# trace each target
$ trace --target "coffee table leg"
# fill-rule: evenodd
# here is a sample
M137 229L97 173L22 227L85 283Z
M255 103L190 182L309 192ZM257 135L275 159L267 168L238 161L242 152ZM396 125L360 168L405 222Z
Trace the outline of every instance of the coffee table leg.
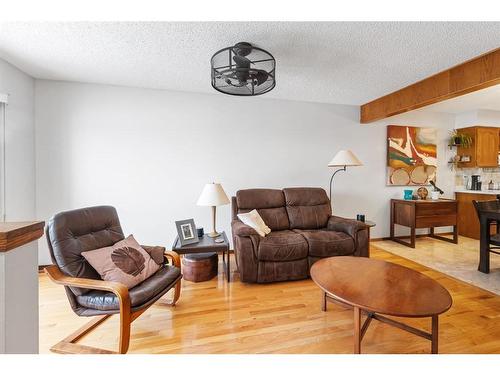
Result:
M327 303L326 292L322 292L321 309L323 311L327 311Z
M227 280L229 284L230 281L230 253L228 248L227 253Z
M354 354L360 354L361 352L361 315L360 310L358 307L354 307Z
M434 354L438 354L438 315L434 315L436 316L432 316L432 330L431 349L431 353Z

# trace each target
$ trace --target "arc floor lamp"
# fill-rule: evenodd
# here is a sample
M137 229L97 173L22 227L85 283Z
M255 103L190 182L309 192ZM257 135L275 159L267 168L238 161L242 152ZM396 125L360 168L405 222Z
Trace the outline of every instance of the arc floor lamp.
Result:
M347 166L361 166L363 165L359 159L349 150L340 150L329 163L327 167L342 167L334 171L331 177L330 182L329 198L332 199L332 185L334 177L339 171L346 171Z

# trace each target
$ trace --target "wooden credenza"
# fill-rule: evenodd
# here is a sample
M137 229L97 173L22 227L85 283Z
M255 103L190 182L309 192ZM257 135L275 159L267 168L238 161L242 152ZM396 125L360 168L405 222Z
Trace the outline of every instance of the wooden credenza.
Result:
M459 211L458 219L459 235L475 239L480 239L480 226L478 217L472 202L473 200L480 201L492 200L496 199L496 194L487 194L479 192L477 193L467 193L456 192L455 197L458 203L458 213ZM490 228L491 233L496 233L496 225L492 224Z
M429 232L428 236L445 241L454 243L458 243L458 222L457 218L458 208L457 200L448 199L430 200L413 200L391 199L390 232L390 238L394 241L410 247L415 248L416 233L416 229L421 228L429 228ZM395 224L410 227L410 242L407 242L395 236ZM453 226L453 239L440 236L434 233L434 227Z

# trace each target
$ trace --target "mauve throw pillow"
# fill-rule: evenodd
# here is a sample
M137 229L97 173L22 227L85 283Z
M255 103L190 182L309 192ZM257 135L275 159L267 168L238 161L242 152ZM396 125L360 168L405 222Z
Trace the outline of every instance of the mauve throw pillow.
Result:
M108 281L120 282L128 287L129 289L137 285L158 271L160 267L152 258L137 242L131 234L125 239L116 243L112 246L102 248L86 252L82 252L82 255L99 274L103 280Z

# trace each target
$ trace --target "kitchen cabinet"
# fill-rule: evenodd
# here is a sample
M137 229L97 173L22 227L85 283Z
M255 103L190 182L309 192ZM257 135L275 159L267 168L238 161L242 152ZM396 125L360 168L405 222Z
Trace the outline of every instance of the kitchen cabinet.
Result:
M457 154L462 158L467 157L471 160L466 162L462 161L458 162L458 167L464 167L468 168L475 167L498 167L498 155L500 147L500 129L496 127L491 127L475 126L473 127L459 129L456 131L469 135L472 139L472 143L471 147L467 148L460 146L457 147Z
M476 239L480 239L480 226L478 217L472 202L474 200L478 201L493 200L497 197L493 194L471 193L464 193L456 192L455 197L458 203L458 215L457 219L458 227L458 235ZM496 233L496 225L492 224L490 229L492 234Z

